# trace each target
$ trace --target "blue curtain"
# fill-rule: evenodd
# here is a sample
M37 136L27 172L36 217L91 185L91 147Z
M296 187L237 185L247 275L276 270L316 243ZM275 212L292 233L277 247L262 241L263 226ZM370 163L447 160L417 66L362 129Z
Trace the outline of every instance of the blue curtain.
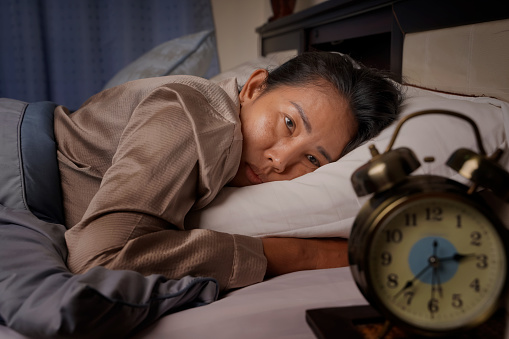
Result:
M106 82L125 66L158 44L185 35L208 29L214 29L214 24L210 0L10 0L1 0L0 5L0 97L6 97L30 102L48 100L75 109L91 96L101 90ZM208 73L212 76L219 71L217 57Z

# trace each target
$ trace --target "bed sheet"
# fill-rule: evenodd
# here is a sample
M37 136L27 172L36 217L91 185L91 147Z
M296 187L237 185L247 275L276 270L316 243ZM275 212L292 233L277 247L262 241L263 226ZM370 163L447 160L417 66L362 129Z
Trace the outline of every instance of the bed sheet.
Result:
M367 303L357 288L354 282L348 267L343 268L296 272L276 277L266 281L231 292L211 304L175 313L164 317L131 338L136 339L161 338L183 339L192 338L250 339L271 338L314 339L316 338L305 319L305 310L316 308L358 305L363 305ZM0 326L0 339L29 339L4 326Z
M166 316L136 335L134 339L158 338L189 339L202 338L241 339L280 338L305 339L312 339L316 338L305 319L305 310L314 308L363 305L367 303L356 287L348 267L340 268L297 272L284 275L250 286L231 292L219 300L209 305L183 311Z
M138 334L134 335L132 339L168 338L177 339L216 338L227 339L259 339L263 338L280 339L317 339L307 324L305 318L305 311L309 309L331 307L361 305L367 304L354 282L348 267L343 268L296 272L277 277L270 280L231 292L212 304L175 313L164 317ZM0 339L33 339L21 335L4 326L0 326ZM509 339L509 329L506 329L505 339ZM506 323L509 323L509 311L508 313Z

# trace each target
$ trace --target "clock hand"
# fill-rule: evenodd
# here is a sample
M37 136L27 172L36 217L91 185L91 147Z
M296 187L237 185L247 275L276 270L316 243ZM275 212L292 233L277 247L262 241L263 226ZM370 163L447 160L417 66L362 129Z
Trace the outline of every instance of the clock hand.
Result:
M434 296L435 292L435 270L434 268L432 273L431 292L431 298L429 302L428 303L428 310L430 311L430 315L433 320L433 308L432 306L435 300Z
M394 299L398 297L402 292L411 287L412 287L414 282L431 267L434 265L437 259L435 255L436 240L435 240L433 244L434 249L433 254L428 260L428 265L424 267L421 271L410 280L408 280L405 284L393 297Z
M453 260L459 262L460 262L470 257L477 255L473 253L467 254L465 254L455 253L455 254L449 257L441 258L438 259L441 261L449 261Z
M425 267L412 279L407 281L403 287L393 296L393 298L397 298L403 291L413 286L414 281L415 281L431 267L431 263L430 263Z
M437 284L436 290L438 290L439 295L442 299L443 295L442 290L439 273L438 270L438 264L437 266L433 266L433 273L436 279L435 279L437 282L436 286ZM436 262L439 263L439 261Z
M436 290L438 290L439 295L442 299L443 294L442 293L442 289L438 270L440 262L439 258L437 258L436 254L438 246L438 241L434 239L433 246L433 257L431 257L435 260L431 261L432 268L433 266L432 286L433 292L435 289L435 287L433 283L433 280L436 280L437 284L436 283L437 287ZM433 299L433 295L432 293L432 297Z

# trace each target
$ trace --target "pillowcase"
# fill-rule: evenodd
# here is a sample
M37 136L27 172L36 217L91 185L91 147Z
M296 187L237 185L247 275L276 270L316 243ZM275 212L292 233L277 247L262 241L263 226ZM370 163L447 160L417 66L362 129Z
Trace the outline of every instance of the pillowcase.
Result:
M217 54L215 38L213 30L206 30L197 33L177 38L161 44L144 54L121 70L105 85L103 89L107 89L124 83L129 81L134 80L152 77L181 74L186 75L205 76L213 59Z
M235 77L240 91L252 73L253 72L258 69L264 69L271 70L278 67L280 65L298 55L296 50L289 50L287 51L277 52L269 54L266 56L261 56L253 60L242 63L235 67L210 78L211 81L218 82L228 78Z
M397 124L393 124L377 137L346 155L337 162L325 165L313 172L292 180L266 183L259 185L238 188L225 187L210 205L203 209L190 213L186 219L186 228L197 227L225 232L261 237L268 236L311 237L348 237L354 220L361 206L369 197L357 198L350 181L352 173L371 158L368 145L374 143L380 152L385 151ZM473 129L466 121L454 117L433 114L414 118L405 123L399 133L393 148L405 146L413 150L423 165L413 174L437 174L463 182L467 181L444 163L454 151L463 147L478 151ZM446 109L465 114L474 120L478 125L486 152L490 154L498 147L506 151L500 162L505 168L509 168L509 159L507 139L509 132L509 103L486 97L467 97L440 93L411 87L402 86L406 95L400 118L417 111L428 109ZM435 161L431 164L423 163L422 159L427 156L435 156Z

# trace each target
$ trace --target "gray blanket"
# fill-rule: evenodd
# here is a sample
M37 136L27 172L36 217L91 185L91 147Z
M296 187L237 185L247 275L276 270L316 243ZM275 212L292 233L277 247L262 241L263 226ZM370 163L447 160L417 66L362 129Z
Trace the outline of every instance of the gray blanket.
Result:
M217 299L218 293L217 282L210 278L188 277L178 280L169 280L160 275L144 276L132 271L112 271L99 266L81 275L72 275L66 267L67 250L64 235L66 228L62 225L62 212L58 171L52 127L54 103L29 104L14 100L0 98L0 323L26 336L37 338L119 338L132 334L168 313L209 303Z

